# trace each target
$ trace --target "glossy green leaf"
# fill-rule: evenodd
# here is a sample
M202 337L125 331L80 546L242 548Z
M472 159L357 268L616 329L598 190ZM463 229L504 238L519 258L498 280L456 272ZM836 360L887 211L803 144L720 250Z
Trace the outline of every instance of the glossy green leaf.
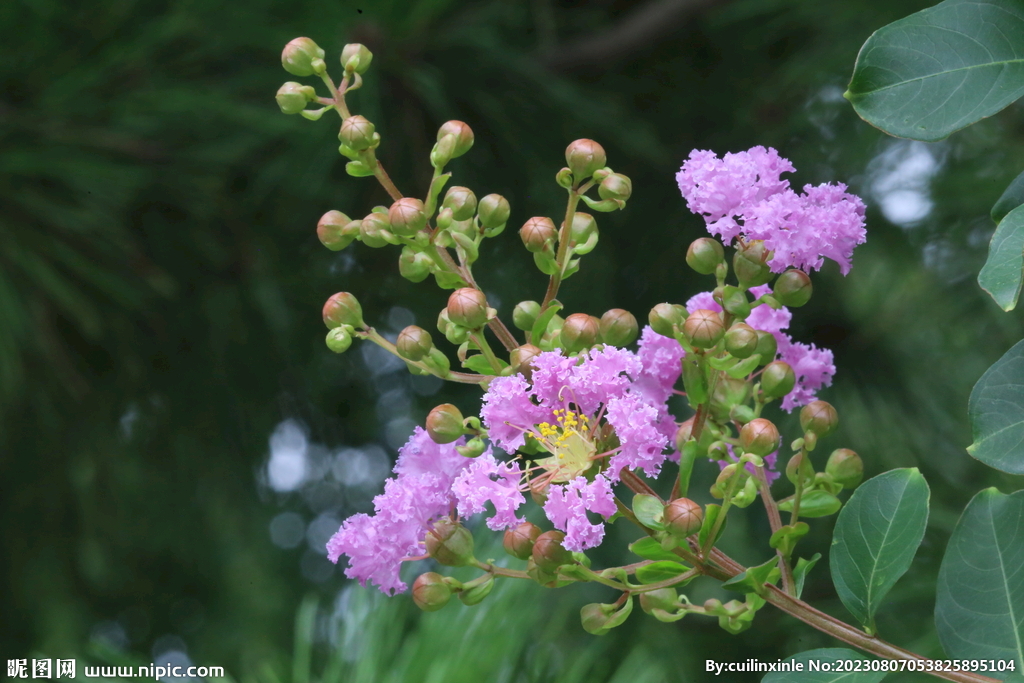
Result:
M676 561L659 561L652 564L638 567L636 571L636 577L639 582L645 584L650 584L674 578L690 570L690 568Z
M937 5L903 18L876 31L861 48L846 96L863 119L891 135L927 141L936 141L999 111L1024 95L1024 5L1013 0L947 0Z
M803 652L783 660L783 662L803 663L803 671L792 671L770 672L762 678L762 683L839 683L879 683L886 675L887 671L845 671L835 671L838 662L846 660L866 660L867 656L847 648L823 648ZM810 671L812 660L822 670Z
M780 573L778 566L778 557L776 556L761 565L749 567L743 572L723 582L722 587L735 592L744 593L755 593L762 596L765 591L764 584L773 583L778 580Z
M909 567L923 536L928 516L929 487L917 468L892 470L867 481L856 490L838 516L830 556L831 574L839 597L850 612L873 633L874 615L888 592Z
M973 443L966 449L972 456L996 469L1013 474L1024 474L1024 341L1017 343L983 374L972 390L968 408L972 429Z
M799 510L800 516L807 518L816 518L835 514L842 506L841 500L824 490L816 489L807 492L802 496ZM795 501L791 498L779 504L779 509L786 512L791 512Z
M663 549L660 542L651 537L645 537L629 545L630 551L639 556L645 559L657 561L678 561L679 557L673 553Z
M995 301L1005 311L1012 310L1017 304L1024 274L1024 206L1019 206L1007 214L999 223L990 241L988 257L978 276L978 283Z
M1013 180L993 206L990 213L992 220L997 224L1002 221L1005 216L1018 207L1024 204L1024 171Z
M632 508L634 513L639 521L650 529L660 530L664 529L663 519L664 513L664 506L658 499L653 496L642 494L636 494L633 499Z
M807 576L821 557L821 553L816 553L809 559L799 558L796 565L793 570L793 577L795 585L796 597L800 598Z
M936 600L936 628L946 653L953 658L1013 660L1018 673L1024 671L1024 490L1006 496L993 487L978 493L967 506L952 534L940 567Z

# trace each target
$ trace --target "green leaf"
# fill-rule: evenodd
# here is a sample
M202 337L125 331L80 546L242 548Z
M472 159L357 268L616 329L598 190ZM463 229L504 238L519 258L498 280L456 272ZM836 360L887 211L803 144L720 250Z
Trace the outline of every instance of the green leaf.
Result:
M927 141L936 141L999 111L1024 95L1024 6L1013 0L947 0L935 6L913 14L876 31L861 48L846 96L863 119L891 135Z
M1001 222L1005 217L1008 214L1016 208L1024 204L1024 172L1022 172L1009 185L994 205L990 213L992 220L997 224Z
M536 344L548 329L548 325L557 313L562 308L562 304L554 298L549 304L548 308L537 318L532 328L530 339Z
M896 582L908 569L924 534L928 513L929 489L923 477L916 468L892 470L867 481L855 491L837 519L830 556L831 573L838 595L846 607L870 632L874 634L874 615L886 595Z
M735 592L744 593L753 593L763 596L765 583L772 583L779 578L778 557L776 556L761 565L749 567L743 572L723 582L722 587Z
M840 509L842 504L838 498L824 490L814 489L803 494L801 499L799 512L801 517L814 518L832 515ZM779 509L788 512L792 510L795 499L789 499L779 504Z
M1012 660L1018 673L1024 671L1024 490L1006 496L993 487L978 493L968 505L953 531L939 570L935 617L938 634L947 654L955 658Z
M638 567L636 571L636 576L637 580L644 584L650 584L674 578L690 570L690 568L676 561L659 561L652 564Z
M1024 206L1019 206L1007 214L999 223L990 241L988 257L978 276L978 282L981 288L989 294L1004 311L1010 311L1017 305L1022 283L1022 271L1024 271Z
M636 494L633 499L632 509L638 520L643 524L649 528L657 530L663 530L664 526L663 522L664 506L658 499L653 496L642 494Z
M784 662L801 663L803 671L790 671L770 672L762 678L762 683L839 683L879 683L886 675L887 671L833 671L836 667L836 663L845 660L864 660L868 657L850 649L842 648L823 648L804 652L785 659ZM811 662L822 669L813 672Z
M972 428L973 443L966 449L972 456L993 468L1012 474L1024 474L1024 340L1016 344L985 372L975 385L971 393L968 410Z
M699 545L703 548L713 526L721 511L721 506L716 504L707 504L705 510L705 517L698 536ZM727 517L720 527L712 545L720 538L726 527L727 523Z
M678 561L679 557L673 553L667 551L663 549L659 541L651 537L645 537L629 545L629 550L635 554L645 559L656 561Z
M796 593L796 597L800 599L805 582L807 576L821 557L821 553L816 553L809 559L799 558L796 566L793 570L793 576L795 584Z
M491 375L495 374L495 371L484 355L480 354L468 357L466 361L462 362L463 367L484 375ZM507 364L501 363L503 366Z

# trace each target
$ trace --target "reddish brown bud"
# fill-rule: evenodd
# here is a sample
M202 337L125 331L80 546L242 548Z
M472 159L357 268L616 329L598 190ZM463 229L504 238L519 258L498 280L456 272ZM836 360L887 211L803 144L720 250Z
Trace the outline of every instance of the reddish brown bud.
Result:
M361 328L365 327L362 317L361 307L354 295L346 292L340 292L331 296L324 305L322 313L324 322L329 330L344 325L349 325L355 328Z
M469 220L476 213L477 207L477 199L474 192L468 188L459 186L449 188L446 194L442 206L451 209L452 213L452 218L457 221Z
M607 159L605 151L601 145L591 139L579 139L569 144L565 153L566 162L572 173L575 181L579 183L591 176L596 171L604 167Z
M690 314L684 322L683 331L688 341L696 347L706 349L715 346L722 338L725 332L724 326L718 313L707 309L698 309Z
M424 329L414 325L410 325L403 329L399 335L396 344L398 353L402 358L412 361L419 361L430 352L433 347L432 339L428 332Z
M456 158L465 154L472 147L475 138L472 130L466 123L459 121L452 120L445 123L439 128L437 136L437 141L441 141L444 136L449 134L454 136L455 140L454 148L450 158Z
M471 533L464 527L448 518L442 518L434 523L432 528L427 532L424 538L425 546L429 555L441 564L448 566L465 566L473 560L473 538Z
M426 418L426 429L432 441L439 444L446 444L455 441L465 433L464 419L458 408L451 404L441 404L432 409Z
M427 219L423 202L417 198L405 197L394 202L388 210L388 218L391 226L391 230L394 234L405 237L411 237L426 226Z
M354 115L346 119L342 124L339 136L340 140L351 149L357 151L362 151L371 147L374 143L374 137L375 129L374 124L361 115Z
M452 592L451 588L444 580L443 576L435 572L428 572L417 577L413 584L412 591L412 596L415 603L421 610L429 612L438 610L445 606L451 598Z
M526 521L515 527L505 531L503 539L503 546L507 553L521 560L526 560L531 557L534 545L536 541L542 533L540 528L530 522Z
M538 347L531 344L524 344L511 351L510 358L510 364L516 373L521 374L529 381L532 377L533 369L532 362L535 357L539 355L543 351Z
M554 572L559 566L573 562L572 554L562 546L565 536L564 532L553 530L542 533L538 536L534 543L531 555L537 567L545 571Z
M485 295L479 290L467 287L459 289L451 294L447 305L448 317L451 322L471 330L480 329L487 321L487 303Z
M740 432L740 442L745 451L760 456L766 456L778 448L780 437L778 429L771 421L764 418L756 418L744 425Z
M604 343L619 347L627 346L636 340L639 331L637 321L633 314L623 309L610 309L603 314L600 320L600 338Z
M317 235L322 244L332 251L339 251L349 245L359 234L360 221L354 221L340 211L332 210L324 214L319 221L317 227Z
M562 347L571 353L578 352L591 347L596 343L600 330L600 320L593 316L581 313L576 313L568 316L563 324L559 337Z
M811 432L820 438L827 436L833 432L838 425L838 415L834 407L826 401L817 400L803 407L800 413L800 424L804 432Z
M704 516L701 507L693 501L687 498L679 498L672 501L665 507L663 520L667 530L672 534L680 538L684 538L698 532L702 525Z
M322 72L325 67L323 60L325 53L314 41L306 37L301 37L292 40L284 48L282 54L282 65L286 71L297 76L303 77Z
M521 238L524 245L529 252L534 253L543 251L547 245L553 244L557 236L557 230L552 220L546 217L532 217L525 222L519 232Z

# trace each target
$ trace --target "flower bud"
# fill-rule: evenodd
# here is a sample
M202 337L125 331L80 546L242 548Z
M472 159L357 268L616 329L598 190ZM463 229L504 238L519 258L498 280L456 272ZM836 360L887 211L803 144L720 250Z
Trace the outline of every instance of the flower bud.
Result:
M774 361L765 366L761 376L761 388L767 398L780 398L785 396L793 390L796 380L795 373L790 365L782 361Z
M637 321L633 314L623 309L610 309L603 314L600 320L600 338L604 343L619 347L627 346L637 339L639 330Z
M388 210L388 218L391 226L391 230L394 234L404 237L410 237L425 227L427 219L422 201L416 198L404 197L394 202Z
M710 492L713 497L719 499L723 499L729 487L730 480L739 473L740 480L737 485L737 490L744 482L743 480L746 475L746 470L740 467L735 463L729 463L722 469L715 482L711 487Z
M687 498L677 498L669 503L664 510L663 522L668 532L679 538L684 538L698 532L702 525L704 517L702 509L697 503Z
M531 344L525 344L512 350L510 357L510 363L514 373L522 374L528 381L532 378L533 369L532 362L534 358L542 352L540 348Z
M465 566L473 560L473 538L471 533L460 524L446 517L437 520L426 534L424 539L427 553L440 564L448 566Z
M766 364L774 360L777 354L777 340L772 333L759 330L757 332L758 341L755 353L760 354L761 360L761 364Z
M399 271L402 277L415 283L421 282L428 277L432 270L433 265L433 261L426 253L414 250L407 245L403 247L401 255L399 259Z
M465 445L460 446L456 446L456 451L465 458L475 458L480 456L486 448L485 442L480 437L475 437L468 440Z
M540 305L537 301L528 300L519 302L513 310L513 323L516 328L526 332L531 330L540 312Z
M680 605L676 589L672 587L668 587L646 592L640 593L640 603L641 607L645 613L651 614L653 610L658 609L668 612L678 609Z
M745 288L764 284L770 280L773 275L767 263L768 253L762 240L753 240L739 247L734 255L733 264L734 270L738 280Z
M746 380L733 378L722 374L715 386L710 400L711 416L720 422L727 422L734 407L743 404L749 399L750 385Z
M502 196L498 194L489 194L481 199L477 209L477 213L482 227L486 229L493 229L502 226L508 221L510 214L510 206L508 201Z
M572 354L591 347L596 343L600 329L600 320L593 316L581 313L575 313L567 317L561 329L559 337L561 346Z
M332 210L322 216L317 225L317 235L322 244L332 251L339 251L349 245L359 233L359 221L353 221L346 215L340 211Z
M825 437L832 433L838 425L838 416L834 407L826 401L816 400L803 407L800 413L800 424L804 432L811 432L820 438Z
M572 554L562 546L565 536L564 532L553 530L541 534L535 539L531 555L537 567L543 571L554 572L559 566L573 562Z
M532 554L534 544L541 534L541 529L530 522L525 521L515 527L505 531L503 539L503 546L507 553L521 560L527 560Z
M599 182L598 192L601 199L611 199L623 201L628 200L631 195L632 189L631 181L627 176L616 173L612 173Z
M521 238L526 249L532 253L541 252L557 238L557 230L553 222L548 217L532 217L525 222L519 232Z
M674 338L675 334L674 327L682 327L684 319L678 307L672 304L666 303L661 303L652 308L649 314L649 323L654 331L663 336Z
M303 77L321 73L325 67L323 60L325 53L312 39L301 37L292 40L284 48L282 54L282 65L286 71L296 76Z
M806 483L814 479L814 471L809 459L804 451L800 450L789 459L786 468L786 476L789 481L795 485L801 480Z
M353 150L357 152L365 150L374 145L375 141L375 125L361 115L353 115L344 120L342 124L339 136L340 140Z
M278 90L275 98L281 110L284 114L295 114L300 112L304 109L311 98L310 95L316 95L312 87L303 85L295 82L286 82Z
M479 290L467 287L458 289L450 295L447 306L448 318L452 323L473 330L481 328L487 321L487 303L485 295Z
M366 245L373 248L378 248L386 246L389 243L387 237L390 233L390 226L387 215L376 212L372 212L363 219L360 224L360 239Z
M749 300L745 292L737 287L729 286L725 286L722 293L721 302L723 309L737 318L744 319L750 314L751 309Z
M598 230L596 221L591 214L578 211L573 216L572 228L570 232L570 238L575 244L574 252L578 254L584 254L588 253L596 246L598 235Z
M683 332L687 339L693 346L704 349L712 348L721 340L725 332L724 326L718 313L707 309L699 309L692 312L686 319L683 325Z
M324 322L328 329L333 329L343 325L348 325L355 328L364 328L365 324L362 318L361 306L355 296L346 292L341 292L333 295L328 299L323 308L322 314Z
M343 353L350 348L352 341L352 337L347 326L341 326L331 329L328 333L326 339L326 345L333 353Z
M725 343L725 348L730 354L736 358L744 359L749 357L755 353L758 345L758 334L754 329L745 323L735 323L726 332L724 337Z
M428 572L417 577L413 584L412 591L412 596L415 603L421 610L428 612L437 611L446 605L450 599L452 594L451 588L444 580L443 576L435 572Z
M784 306L793 307L800 307L807 303L811 297L813 288L809 276L801 270L791 269L780 275L774 284L772 293L775 299Z
M441 404L432 409L426 418L426 430L431 440L438 444L447 444L455 441L465 433L464 420L463 416L457 407L451 404Z
M581 608L581 621L583 629L593 635L605 635L612 629L622 624L628 617L632 609L632 599L630 596L621 607L614 603L608 604L592 603Z
M686 256L686 263L699 274L707 275L714 273L718 265L724 261L724 250L722 244L717 240L705 236L694 241L689 245Z
M445 123L438 129L437 140L439 142L447 135L452 135L454 138L454 145L450 158L456 158L465 154L473 146L474 140L474 134L470 127L464 122L452 120Z
M845 488L852 489L858 485L863 477L863 463L859 455L850 449L841 448L833 451L826 464L825 472L837 483Z
M363 45L358 43L353 43L344 45L341 55L340 61L343 68L347 71L353 71L361 75L365 73L369 69L373 56L371 52Z
M769 420L762 418L756 418L744 425L740 432L740 443L745 451L760 456L766 456L778 449L780 439L780 435L776 426Z
M396 344L398 353L402 358L412 361L420 361L433 347L433 342L428 332L420 327L414 325L410 325L403 329L399 335Z
M591 139L579 139L569 144L565 153L566 162L573 175L575 181L579 183L591 176L596 171L604 167L607 160L605 151L601 145Z
M453 186L447 191L442 204L443 207L448 208L452 211L452 219L459 221L468 220L477 212L477 199L473 191L468 188L460 186Z

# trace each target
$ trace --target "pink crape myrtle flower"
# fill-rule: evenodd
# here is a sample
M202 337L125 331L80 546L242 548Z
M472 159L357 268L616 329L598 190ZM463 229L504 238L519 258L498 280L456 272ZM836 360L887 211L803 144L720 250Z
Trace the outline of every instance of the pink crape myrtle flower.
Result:
M737 239L762 240L772 255L768 263L773 272L779 273L790 267L811 270L821 269L826 257L836 261L844 275L850 271L853 249L866 240L864 202L841 183L804 186L802 195L789 188L789 181L780 179L782 173L796 171L791 163L772 149L759 146L744 152L726 154L720 159L711 151L693 150L675 178L690 211L704 217L709 233L718 236L728 245Z
M520 523L524 520L516 516L515 511L526 501L520 486L523 474L517 462L499 463L489 451L474 459L459 475L453 483L452 490L457 500L457 510L461 516L468 517L477 513L484 512L486 503L492 503L496 513L485 522L491 530L504 530Z
M601 514L606 520L617 512L610 480L599 474L589 483L585 477L580 476L563 485L552 485L548 492L548 499L544 505L545 513L554 526L566 534L563 545L567 550L581 552L586 549L599 545L604 537L604 523L592 523L587 516L587 512Z
M763 303L752 310L746 321L753 328L771 333L777 340L777 358L792 366L797 379L794 389L782 399L782 408L788 412L816 400L816 392L825 386L830 386L836 370L831 350L796 342L783 331L788 327L792 317L791 312L784 306L777 310ZM685 303L689 313L699 309L721 312L722 308L714 299L711 292L704 292L693 296ZM770 286L762 285L748 290L756 298L771 292Z

